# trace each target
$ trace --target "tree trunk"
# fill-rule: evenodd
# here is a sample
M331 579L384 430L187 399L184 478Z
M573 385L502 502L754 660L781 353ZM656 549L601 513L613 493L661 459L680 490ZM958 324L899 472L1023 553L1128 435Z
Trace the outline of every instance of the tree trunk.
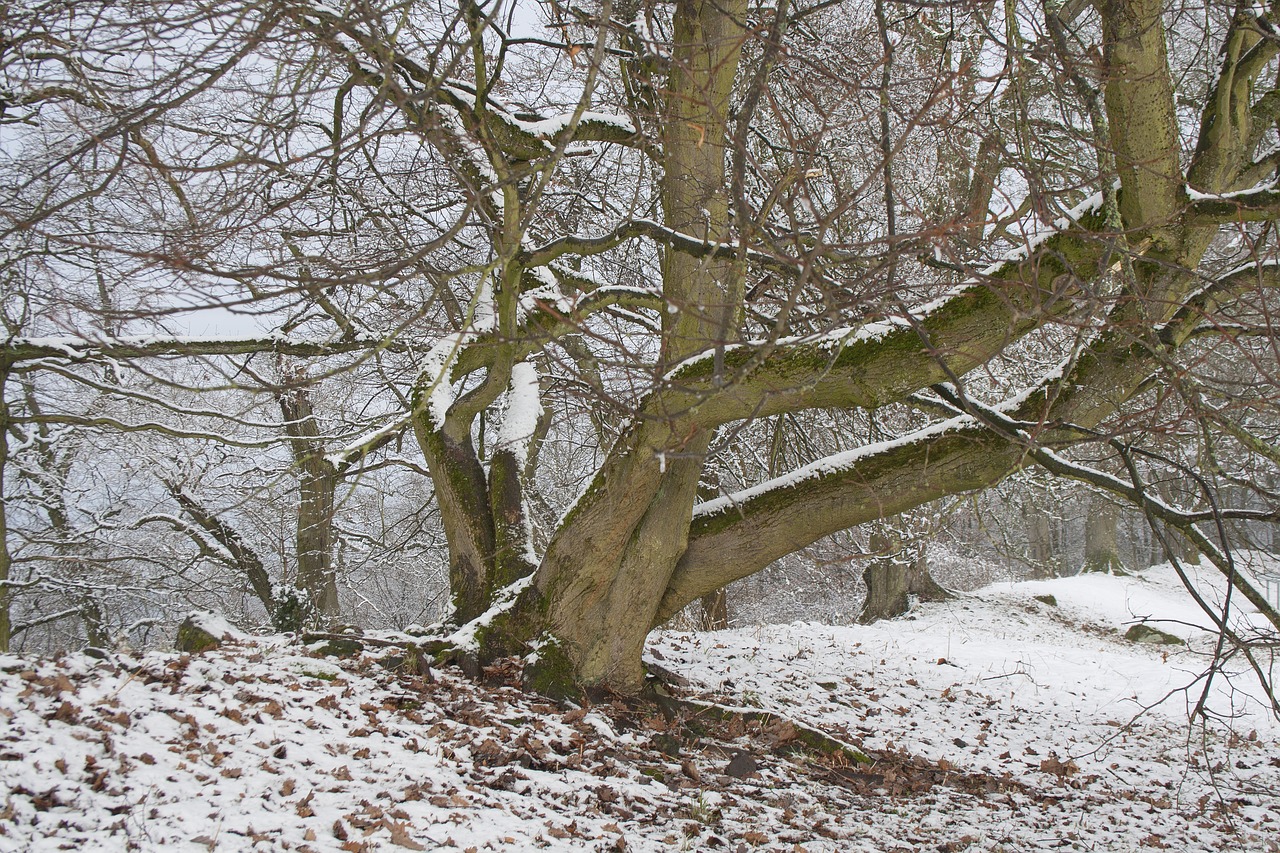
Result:
M295 463L300 473L298 515L296 534L297 587L307 593L313 613L333 618L339 611L336 577L333 567L333 524L338 473L334 466L325 456L321 435L308 390L300 385L286 388L280 397L280 404Z
M883 528L871 534L870 549L879 556L864 570L863 578L867 588L867 596L857 621L863 625L902 615L909 610L912 598L929 601L945 600L951 596L931 577L928 570L926 549L921 542L902 543L896 534Z
M721 588L713 592L701 597L702 627L704 631L714 631L725 630L729 628L729 610L726 588Z
M1028 540L1028 551L1027 556L1032 568L1032 577L1038 579L1053 577L1058 574L1055 562L1051 524L1049 516L1034 506L1024 506Z
M1118 542L1118 524L1119 510L1115 503L1105 498L1095 497L1091 502L1085 524L1085 556L1082 573L1127 574L1119 555Z
M703 464L713 432L680 415L638 420L619 438L590 487L553 537L536 577L546 631L559 643L563 679L584 686L634 693L643 685L642 649L675 566L684 553ZM746 0L682 0L675 9L670 70L661 124L665 159L660 188L665 226L698 239L720 242L731 240L726 175L730 100L745 34ZM660 369L711 349L717 353L713 368L719 376L724 345L737 339L745 277L735 260L696 256L668 246L662 262L663 296L673 310L664 312Z
M7 522L5 486L5 474L8 458L8 411L6 391L8 372L0 372L0 653L9 652L12 632L11 612L12 594L9 586L11 566L11 560L7 540Z

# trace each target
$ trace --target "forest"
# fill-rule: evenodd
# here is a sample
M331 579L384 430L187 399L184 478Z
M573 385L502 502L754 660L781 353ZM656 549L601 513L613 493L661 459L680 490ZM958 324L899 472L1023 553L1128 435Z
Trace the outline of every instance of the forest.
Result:
M406 630L428 639L440 660L528 655L524 681L545 693L641 690L645 638L664 623L724 628L732 620L870 622L993 579L1133 570L1169 560L1219 633L1218 655L1242 658L1265 683L1280 621L1280 576L1249 561L1280 544L1280 354L1275 323L1280 150L1280 9L1269 4L1082 0L719 0L254 2L45 0L0 9L0 316L0 652L163 647L191 609L217 610L241 627L281 631ZM1204 596L1187 564L1209 565L1230 591L1221 605ZM1236 602L1266 617L1256 633L1232 627Z

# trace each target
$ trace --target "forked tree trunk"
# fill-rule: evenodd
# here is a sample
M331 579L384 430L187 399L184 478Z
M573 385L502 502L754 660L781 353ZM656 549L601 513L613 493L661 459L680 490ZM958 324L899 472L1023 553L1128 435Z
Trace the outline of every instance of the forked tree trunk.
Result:
M668 421L640 421L621 436L589 489L552 540L536 577L547 631L558 643L561 669L550 680L635 693L643 683L641 653L675 566L684 552L703 465L713 432L674 416ZM746 0L682 0L675 8L671 60L661 124L665 162L660 186L665 226L695 238L719 242L731 240L726 165L730 102L746 30ZM743 271L734 260L696 256L668 247L662 265L664 299L674 309L663 313L661 366L671 366L697 353L719 349L737 339L744 283Z

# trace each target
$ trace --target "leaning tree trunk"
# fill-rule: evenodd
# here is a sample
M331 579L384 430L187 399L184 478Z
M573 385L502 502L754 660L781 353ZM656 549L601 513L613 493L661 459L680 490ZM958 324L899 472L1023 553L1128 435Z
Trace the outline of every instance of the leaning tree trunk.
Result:
M281 632L299 632L309 618L310 604L301 600L295 591L273 584L263 561L253 548L249 546L229 522L218 516L185 491L181 485L166 480L166 488L179 506L203 533L214 540L225 553L224 560L248 581L252 590L263 606L274 629ZM207 548L201 536L191 535L201 549Z

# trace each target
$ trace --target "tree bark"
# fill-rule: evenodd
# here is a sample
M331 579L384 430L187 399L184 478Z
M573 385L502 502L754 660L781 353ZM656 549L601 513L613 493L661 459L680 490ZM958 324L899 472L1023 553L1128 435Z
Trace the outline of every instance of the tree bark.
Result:
M863 578L867 588L867 595L857 621L862 625L893 618L908 612L913 597L919 600L934 601L944 600L950 596L929 574L927 560L927 550L922 542L904 542L892 531L882 528L871 534L870 549L878 555L864 571Z
M618 439L589 489L553 538L537 574L536 586L545 603L545 626L560 646L576 683L634 693L642 684L641 652L670 576L685 547L701 471L713 432L676 413L662 412L652 419L640 418ZM745 32L746 0L682 0L676 5L672 57L662 124L665 163L660 187L666 226L704 240L729 240L729 204L725 191L729 106ZM722 354L725 343L736 339L743 292L742 270L727 259L689 254L669 247L663 261L663 295L674 311L663 312L661 364L670 365L710 348ZM715 358L716 372L724 360Z
M1096 496L1091 502L1085 522L1085 556L1082 572L1122 575L1127 574L1119 555L1118 540L1118 526L1119 514L1118 507L1110 500Z
M727 592L726 588L721 588L715 591L702 596L701 601L702 627L703 631L714 631L725 630L729 628L730 619Z
M7 403L6 386L8 378L8 370L0 371L0 653L7 653L10 649L12 630L12 593L9 585L11 568L11 556L8 548L7 531L7 503L5 491L5 475L8 465L8 449L9 411Z
M333 527L338 471L325 457L320 428L313 409L308 390L300 385L284 389L280 397L280 404L295 463L299 471L299 500L296 535L297 587L305 592L315 613L328 618L336 616L340 610L333 560Z
M1032 565L1032 578L1046 578L1056 576L1058 572L1055 563L1051 526L1049 516L1034 506L1024 505L1024 511L1028 540L1028 560Z

